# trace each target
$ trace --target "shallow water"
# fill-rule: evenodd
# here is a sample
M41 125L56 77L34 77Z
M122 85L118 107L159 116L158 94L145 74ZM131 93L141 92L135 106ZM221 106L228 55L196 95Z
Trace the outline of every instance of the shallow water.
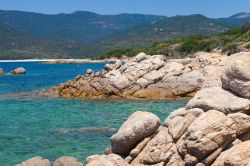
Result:
M109 138L119 127L130 114L136 111L149 111L154 113L160 117L162 121L167 117L170 112L185 105L186 100L175 101L153 100L89 100L73 99L47 98L11 97L10 93L25 92L40 89L48 88L56 85L69 79L73 79L77 75L83 73L88 67L97 70L102 69L104 64L86 64L76 65L72 64L62 65L46 65L35 63L0 63L0 67L9 70L21 66L25 67L28 71L27 75L19 76L0 76L0 93L2 94L0 98L0 166L11 166L29 158L40 155L52 161L59 157L64 155L76 157L83 162L87 156L94 154L102 154L105 147L109 146Z

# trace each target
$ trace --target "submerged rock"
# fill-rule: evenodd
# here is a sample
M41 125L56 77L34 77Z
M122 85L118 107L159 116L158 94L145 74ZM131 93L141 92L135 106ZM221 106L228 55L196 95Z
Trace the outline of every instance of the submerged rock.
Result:
M24 67L21 67L17 68L9 72L9 74L26 74L26 69L22 68Z
M15 166L51 166L50 161L46 159L44 159L41 157L35 157L33 158L32 158L21 163L22 164L18 164Z
M4 73L4 71L1 67L0 69L0 75L3 75Z

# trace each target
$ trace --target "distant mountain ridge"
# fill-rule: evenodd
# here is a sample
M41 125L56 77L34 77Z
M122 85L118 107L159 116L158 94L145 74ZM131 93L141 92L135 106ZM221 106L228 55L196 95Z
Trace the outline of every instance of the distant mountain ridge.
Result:
M52 15L29 12L0 10L0 35L0 59L25 58L49 57L54 58L63 58L67 57L82 58L88 56L94 56L118 48L138 48L148 46L154 43L181 36L196 34L208 35L225 31L232 27L237 27L247 22L250 22L250 13L239 13L227 18L212 19L199 14L186 16L176 16L172 17L138 14L101 15L92 12L82 11L78 11L68 14L63 13ZM8 29L14 32L5 31Z
M8 11L0 10L0 22L4 23L12 27L34 35L50 37L57 38L69 39L87 43L92 42L96 42L108 36L130 28L136 25L144 23L148 23L159 20L166 17L162 16L143 15L137 14L131 14L109 15L101 15L90 12L80 11L75 12L68 14L59 14L51 15L35 13L28 12L12 11Z

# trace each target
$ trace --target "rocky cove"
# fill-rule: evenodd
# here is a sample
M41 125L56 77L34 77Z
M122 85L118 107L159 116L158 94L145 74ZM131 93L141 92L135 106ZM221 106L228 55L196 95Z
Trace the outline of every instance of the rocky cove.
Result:
M215 53L198 53L191 58L179 59L168 59L162 55L149 56L142 53L138 55L130 62L123 64L119 61L112 65L106 65L104 71L95 73L90 70L88 70L85 76L79 76L74 80L63 84L50 90L48 94L66 97L99 98L139 98L162 99L175 98L188 96L193 97L184 108L173 111L162 124L157 116L152 113L146 112L138 111L129 116L117 132L110 139L111 146L105 150L105 154L91 156L87 158L86 166L147 166L149 165L156 166L247 166L250 162L250 70L250 52L242 52L229 56L222 55ZM54 162L55 166L81 166L84 165L74 158L65 156L58 159ZM51 165L49 161L40 157L35 157L20 164L17 166L26 166L30 165L47 166Z

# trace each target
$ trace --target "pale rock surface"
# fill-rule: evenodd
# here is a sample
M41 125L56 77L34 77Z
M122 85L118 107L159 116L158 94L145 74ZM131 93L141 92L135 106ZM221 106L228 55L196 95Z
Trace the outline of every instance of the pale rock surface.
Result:
M250 52L242 52L244 53L240 53L232 55L228 60L228 62L226 66L225 67L222 78L223 86L226 89L228 89L241 96L242 97L250 99L250 56Z
M156 135L149 141L145 147L138 156L133 160L131 164L132 166L134 165L135 166L139 164L150 165L162 163L167 163L171 158L176 151L174 151L174 146L172 137L169 135L168 130L167 128L163 127L161 127Z
M129 166L129 165L124 159L119 156L115 154L111 154L109 155L101 155L103 156L97 155L91 156L87 158L87 161L86 166Z
M46 159L44 159L41 157L35 157L33 158L32 158L21 163L22 164L18 164L15 166L51 166L50 161Z
M125 121L116 134L113 135L110 139L113 153L123 155L128 155L132 148L140 142L145 138L155 133L159 127L160 125L160 120L157 116L152 113L146 112L142 112L138 111L129 116L126 122Z
M84 166L83 164L79 162L76 158L67 156L64 156L59 158L54 162L53 166Z
M197 108L193 109L187 110L185 108L181 108L171 113L165 121L164 120L163 126L168 127L169 131L175 142L177 142L180 137L185 133L187 129L193 121L203 113L204 113L202 110Z
M194 98L193 98L187 103L186 108L186 109L199 108L205 111L207 111L213 109L218 110L226 114L239 112L248 113L249 113L250 109L250 100L238 97L223 89L219 87L211 87L213 88L209 88L203 89L197 92Z
M208 155L210 155L220 148L222 148L231 142L236 138L236 134L237 128L232 119L227 117L224 113L215 110L211 110L203 114L194 121L188 128L185 134L181 137L177 143L178 150L182 157L184 157L189 154L194 157L199 161L206 160L207 157L212 157ZM218 156L214 155L210 161L216 158Z
M212 166L250 166L250 141L246 141L238 144L227 150L221 153L214 163L213 162Z

